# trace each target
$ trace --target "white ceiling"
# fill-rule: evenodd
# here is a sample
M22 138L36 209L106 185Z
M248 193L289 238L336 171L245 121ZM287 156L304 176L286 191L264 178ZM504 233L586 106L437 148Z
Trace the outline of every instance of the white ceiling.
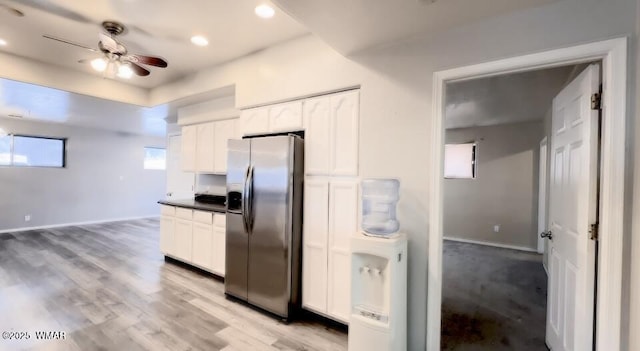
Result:
M273 0L286 12L341 53L349 54L362 49L423 33L432 34L484 18L530 7L538 6L560 0L388 0Z
M67 67L100 76L86 64L78 64L78 60L99 57L97 53L43 38L43 34L59 37L93 48L97 48L98 32L102 29L99 24L105 20L118 20L129 27L129 31L117 38L127 46L129 52L164 57L169 63L168 69L151 68L152 74L147 77L136 77L124 82L148 89L178 79L205 67L213 66L248 54L307 33L306 29L276 8L276 15L270 19L259 18L254 13L255 6L269 1L256 0L103 0L79 1L75 0L0 0L0 37L9 42L8 46L0 47L1 51ZM203 48L192 45L188 39L195 34L205 35L211 44ZM6 5L24 12L25 17L19 17L6 10Z
M524 122L536 120L542 120L550 107L553 99L571 78L583 70L586 64L574 66L567 66L484 78L451 83L446 86L445 125L446 129L471 127Z

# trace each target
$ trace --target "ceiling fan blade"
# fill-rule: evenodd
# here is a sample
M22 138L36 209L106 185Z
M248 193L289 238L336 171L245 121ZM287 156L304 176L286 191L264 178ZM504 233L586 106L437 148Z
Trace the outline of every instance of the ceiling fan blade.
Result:
M49 13L55 15L69 19L75 21L85 23L93 23L93 20L79 13L56 4L48 0L21 0L16 2L17 3Z
M147 65L149 65L157 67L165 68L169 65L168 64L164 59L158 57L154 57L141 55L128 55L127 58L130 61L134 63L139 63Z
M99 51L98 50L90 47L63 39L47 35L43 35L43 37L49 39L61 42L67 44L82 48L88 50L95 52Z
M104 33L100 32L98 36L99 40L106 49L111 52L117 52L118 50L118 42L110 36Z
M19 17L24 17L24 13L21 11L15 8L8 6L4 4L0 4L0 9L4 10L13 15Z
M150 71L133 62L129 62L134 73L139 76L148 76L150 73Z

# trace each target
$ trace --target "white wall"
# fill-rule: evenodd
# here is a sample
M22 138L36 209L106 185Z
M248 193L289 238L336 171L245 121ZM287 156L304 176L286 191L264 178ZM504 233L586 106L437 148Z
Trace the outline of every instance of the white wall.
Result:
M537 121L528 123L506 124L485 127L463 128L446 130L445 142L455 144L476 141L476 167L477 173L475 179L444 179L444 209L443 228L445 237L485 242L490 244L507 245L532 250L537 250L537 214L538 196L539 142L544 136L543 121ZM500 225L499 233L494 233L494 225Z
M57 124L8 119L0 119L0 127L10 133L40 136L67 138L66 168L40 168L0 167L0 231L17 228L43 226L60 224L159 215L159 208L156 202L165 196L165 171L143 170L144 146L165 147L165 138L143 136ZM23 217L31 213L31 222L25 222Z

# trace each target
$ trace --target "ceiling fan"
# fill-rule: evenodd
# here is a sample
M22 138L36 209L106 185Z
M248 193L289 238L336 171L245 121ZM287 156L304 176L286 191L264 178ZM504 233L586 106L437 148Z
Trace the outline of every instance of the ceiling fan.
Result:
M167 61L159 57L141 55L137 54L129 54L125 46L114 38L126 31L126 27L122 24L114 21L103 21L102 26L108 34L101 32L99 34L98 49L93 48L67 40L47 35L43 35L45 38L76 46L95 52L101 52L104 56L91 60L79 60L80 63L90 62L93 69L99 72L102 72L105 77L112 78L117 76L121 78L128 79L135 74L139 76L148 76L151 72L142 65L164 68L168 66Z

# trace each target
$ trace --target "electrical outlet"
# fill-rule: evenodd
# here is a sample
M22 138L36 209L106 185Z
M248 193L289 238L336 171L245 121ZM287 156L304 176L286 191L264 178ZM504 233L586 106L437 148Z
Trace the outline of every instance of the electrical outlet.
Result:
M31 215L29 214L24 216L24 220L25 222L29 222L31 219Z
M494 232L497 233L500 231L500 225L494 225Z

